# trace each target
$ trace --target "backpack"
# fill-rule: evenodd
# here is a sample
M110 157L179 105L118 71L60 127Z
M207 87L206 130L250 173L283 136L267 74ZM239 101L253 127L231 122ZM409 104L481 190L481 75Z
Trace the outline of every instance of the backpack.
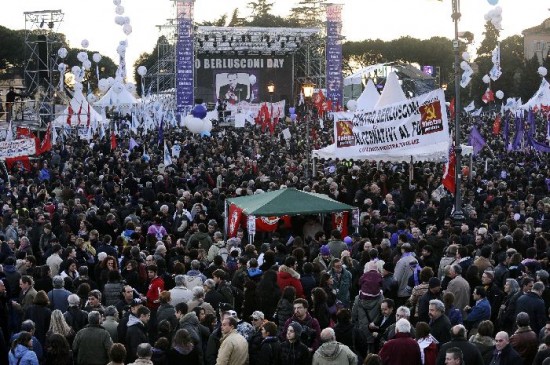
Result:
M198 286L202 287L203 283L203 279L198 275L184 275L184 283L185 287L191 290L196 286Z

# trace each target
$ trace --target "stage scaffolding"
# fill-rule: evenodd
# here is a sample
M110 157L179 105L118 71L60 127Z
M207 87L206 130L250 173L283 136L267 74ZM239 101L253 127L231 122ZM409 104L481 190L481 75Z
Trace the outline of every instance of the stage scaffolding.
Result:
M291 54L293 60L294 80L292 100L296 100L302 85L305 81L313 81L318 88L326 88L325 59L325 47L326 37L324 29L314 28L273 28L251 27L230 27L196 26L194 33L194 54L207 53L215 54L219 53L241 55L245 54L254 55L274 55ZM156 62L148 71L144 78L144 93L150 92L154 94L173 93L176 87L176 64L177 20L174 16L162 25L157 25L159 36L156 49ZM195 76L195 89L197 89L197 81Z
M55 111L54 104L55 93L54 78L54 67L57 72L57 51L62 45L62 40L57 30L64 17L64 13L60 10L43 10L41 11L24 12L25 20L25 57L26 61L24 70L24 74L26 89L26 96L34 98L34 116L36 122L49 121L53 120ZM23 114L23 120L28 118ZM27 109L32 107L27 106Z

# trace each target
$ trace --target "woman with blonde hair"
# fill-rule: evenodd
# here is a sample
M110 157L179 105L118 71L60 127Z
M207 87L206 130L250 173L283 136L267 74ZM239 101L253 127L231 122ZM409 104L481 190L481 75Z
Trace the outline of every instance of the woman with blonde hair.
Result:
M48 331L46 334L46 343L53 334L59 334L65 337L70 345L72 346L72 343L75 336L75 332L68 323L67 323L63 314L60 310L54 310L51 315L50 323Z

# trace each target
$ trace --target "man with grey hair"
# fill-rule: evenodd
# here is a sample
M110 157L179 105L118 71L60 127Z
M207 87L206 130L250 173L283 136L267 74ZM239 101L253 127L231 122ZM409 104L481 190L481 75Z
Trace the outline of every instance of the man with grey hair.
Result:
M441 344L448 342L450 339L450 335L451 323L449 319L445 313L445 305L441 300L435 299L429 302L430 332L438 341Z
M88 325L77 333L74 340L72 348L77 364L82 365L103 365L109 362L109 351L113 343L109 332L101 326L101 314L97 311L92 311L88 313Z
M516 317L521 312L526 312L531 320L531 327L535 333L539 333L546 323L546 312L544 300L542 298L542 294L545 288L543 282L535 282L530 292L526 293L518 298L516 304Z
M407 319L401 318L396 323L395 327L396 333L394 338L386 342L379 352L379 355L383 363L389 365L398 365L402 364L415 365L421 365L422 363L420 347L416 340L413 339L410 333L411 325Z
M223 239L223 234L219 231L215 231L213 238L213 242L208 251L207 259L210 263L214 261L214 257L218 255L222 256L224 262L225 262L229 253L226 247L226 243Z
M169 290L170 294L170 299L171 297L170 304L175 307L178 303L187 303L193 298L193 294L190 289L187 288L185 284L186 279L185 275L175 275L175 287Z
M468 282L461 276L462 272L462 267L457 264L452 264L449 273L451 278L445 292L452 292L455 298L454 303L455 307L461 309L463 317L466 317L467 314L464 308L469 305L470 299L470 286Z
M64 288L64 279L59 275L55 275L52 280L53 285L53 289L48 292L48 296L50 304L50 308L52 311L56 309L60 310L62 313L68 310L68 298L72 293Z
M334 330L331 328L326 328L321 331L320 336L322 344L315 352L313 356L312 365L332 364L345 365L343 364L356 365L358 362L357 355L347 346L341 343L337 342Z
M68 308L63 314L66 321L76 333L84 327L88 322L88 313L80 309L80 297L76 294L72 294L67 298L68 304Z
M153 355L152 346L148 343L142 343L138 345L136 353L138 358L133 363L127 364L130 365L153 365L153 362L151 361L152 353Z
M462 352L464 357L463 359L465 364L480 365L484 365L483 357L478 347L467 340L467 330L463 325L459 324L452 327L450 333L451 337L450 341L440 346L440 347L436 363L438 365L445 365L446 351L452 348L459 348Z
M380 345L382 345L387 341L394 338L396 331L395 329L396 323L393 323L385 330L381 337L380 341ZM400 306L396 311L395 316L397 321L401 319L405 319L409 320L410 316L410 309L405 306ZM411 326L410 334L414 338L416 337L415 328Z
M116 307L111 305L106 308L104 314L104 319L102 323L102 327L106 329L109 333L113 342L118 342L118 334L117 329L119 324L118 321L118 311Z

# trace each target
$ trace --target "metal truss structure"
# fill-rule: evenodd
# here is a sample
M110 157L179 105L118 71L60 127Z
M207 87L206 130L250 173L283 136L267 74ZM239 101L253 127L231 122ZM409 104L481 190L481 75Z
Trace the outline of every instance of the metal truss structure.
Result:
M25 12L25 53L26 61L24 71L24 75L26 87L26 94L29 96L33 95L36 101L35 110L38 121L53 120L54 110L54 102L55 90L53 77L54 73L54 67L57 71L57 49L62 46L62 40L60 36L56 31L63 20L65 14L60 10L43 10L39 11Z

